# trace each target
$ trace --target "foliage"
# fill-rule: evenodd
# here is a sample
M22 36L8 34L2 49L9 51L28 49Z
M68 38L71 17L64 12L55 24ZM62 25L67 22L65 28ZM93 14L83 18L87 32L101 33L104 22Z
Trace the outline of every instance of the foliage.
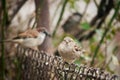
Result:
M59 1L51 0L49 5L50 13L50 18L52 18L50 26L49 28L51 28L53 30L51 40L52 40L53 48L54 51L51 53L57 52L57 47L61 41L62 41L65 36L69 36L73 38L77 43L80 47L81 46L86 49L87 53L83 54L79 59L74 62L79 65L81 64L85 64L90 66L97 67L108 70L109 71L112 73L118 73L117 69L120 69L120 68L114 69L120 65L120 58L118 57L120 49L120 42L119 44L120 36L120 31L119 33L120 27L119 28L120 20L120 1L118 0L114 1L114 0L69 0L61 0ZM12 12L14 13L14 8L12 9L10 5L9 0L2 0L2 8L2 10L0 5L1 12L0 10L0 21L1 19L0 25L1 29L0 33L0 40L2 40L2 41L8 37L6 34L11 34L11 32L6 32L11 30L8 29L12 26L13 28L13 32L15 32L19 33L20 31L17 32L17 31L18 30L13 27L16 26L20 28L18 29L24 28L23 25L23 24L28 26L31 22L32 26L36 26L37 22L36 20L33 20L33 17L38 16L36 15L35 15L32 17L30 16L34 14L34 12L32 12L32 14L28 16L27 17L26 22L21 22L21 24L17 24L23 19L24 16L24 18L27 16L19 15L18 15L20 7L18 8L17 12L15 12L17 14L12 15L15 19L10 19ZM6 65L12 66L5 60L11 61L8 57L9 52L13 53L11 52L13 51L4 51L7 50L8 46L6 48L6 43L4 46L4 43L0 43L1 44L0 51L1 49L0 58L0 63L1 61L0 68L0 80L4 80L7 74L7 73L4 71L8 69ZM71 34L64 31L63 26L63 24L71 18L67 18L76 12L81 14L81 18L80 21L77 22L77 25L71 27L73 27L79 29L80 29L78 34L76 35ZM19 80L20 78L20 66L19 62L15 59L13 57L15 57L15 53L14 56L12 56L12 59L14 59L12 63L13 63L15 67L13 71L17 72L19 73L14 76L18 76L15 79ZM94 11L92 14L88 14L90 13L88 12L93 10L90 7L91 4L93 6L92 2L93 3L95 4L94 8L98 10L95 11L95 15L91 17L91 15L93 15ZM106 1L112 1L115 3L101 4ZM11 6L18 6L17 3L13 5ZM19 6L24 7L23 5L25 2ZM15 21L15 25L11 22L14 21ZM25 11L21 13L27 13L27 11ZM84 6L80 3L84 3L85 4ZM14 3L14 1L11 1L11 3ZM54 5L54 7L51 7L51 5ZM40 10L42 10L42 7L40 7ZM32 24L32 19L34 23ZM51 16L52 14L54 16L52 17ZM73 23L74 23L74 21L70 22ZM52 23L55 22L55 25ZM17 19L15 18L17 15ZM12 50L11 48L10 46L10 50ZM82 6L82 7L80 6L81 4ZM9 57L11 57L10 54ZM42 13L41 11L40 14ZM9 68L8 71L9 73ZM83 12L82 10L83 8ZM58 14L58 18L57 16ZM28 22L27 20L28 18ZM7 54L7 58L6 56Z

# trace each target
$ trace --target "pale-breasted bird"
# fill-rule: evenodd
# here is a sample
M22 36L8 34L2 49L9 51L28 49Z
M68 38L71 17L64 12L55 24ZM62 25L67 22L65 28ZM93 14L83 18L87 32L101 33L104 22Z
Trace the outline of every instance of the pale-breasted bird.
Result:
M80 48L74 40L70 37L65 37L63 41L59 44L58 49L58 51L61 57L63 58L65 62L69 63L73 63L76 59L80 58L81 54L82 54L86 51L84 49Z
M82 15L80 13L76 12L74 13L70 16L68 18L64 24L63 23L62 27L64 31L65 32L70 34L74 36L76 36L80 31L81 33L80 22Z
M39 29L29 29L22 33L18 34L19 35L13 38L14 39L4 40L4 42L12 42L20 44L21 46L30 48L36 50L38 50L38 46L42 44L44 41L46 36L50 36L50 35L46 30L44 27L40 27ZM2 40L1 42L3 42Z

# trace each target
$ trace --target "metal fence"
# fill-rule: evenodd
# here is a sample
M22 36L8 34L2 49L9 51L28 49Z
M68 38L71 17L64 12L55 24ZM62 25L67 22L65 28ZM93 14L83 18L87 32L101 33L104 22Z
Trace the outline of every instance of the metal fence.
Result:
M69 64L64 62L60 57L52 56L48 56L45 52L41 51L42 52L35 51L27 48L23 48L19 46L18 48L17 46L17 54L18 58L21 63L21 80L120 80L117 75L112 75L105 71L98 68L88 67L84 65Z

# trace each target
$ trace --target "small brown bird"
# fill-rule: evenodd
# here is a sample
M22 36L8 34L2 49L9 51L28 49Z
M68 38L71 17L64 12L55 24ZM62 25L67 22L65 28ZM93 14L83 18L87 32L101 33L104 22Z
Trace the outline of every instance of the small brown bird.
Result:
M58 49L59 54L61 55L64 60L65 61L69 63L72 63L82 55L80 54L82 54L86 51L84 49L80 48L77 44L73 39L69 37L65 37L63 41L59 44Z
M81 31L80 22L82 15L80 13L76 12L74 13L69 17L68 18L64 24L62 26L63 30L67 33L71 34L71 35L75 36Z
M11 42L18 43L23 46L26 47L36 50L38 50L38 46L40 45L44 42L45 38L48 34L49 37L50 35L46 30L44 27L42 27L38 29L29 29L22 33L18 34L18 36L10 40L4 40L4 42ZM1 42L3 42L2 40Z

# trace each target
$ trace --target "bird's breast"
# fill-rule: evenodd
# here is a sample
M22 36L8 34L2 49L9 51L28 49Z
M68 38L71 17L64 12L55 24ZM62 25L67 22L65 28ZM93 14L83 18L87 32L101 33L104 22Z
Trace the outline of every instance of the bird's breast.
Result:
M40 34L39 32L38 38L37 36L38 42L39 46L40 45L44 42L46 35L45 34L41 32Z
M21 43L23 46L28 47L33 47L38 46L38 43L36 38L28 38L24 40L23 43Z

